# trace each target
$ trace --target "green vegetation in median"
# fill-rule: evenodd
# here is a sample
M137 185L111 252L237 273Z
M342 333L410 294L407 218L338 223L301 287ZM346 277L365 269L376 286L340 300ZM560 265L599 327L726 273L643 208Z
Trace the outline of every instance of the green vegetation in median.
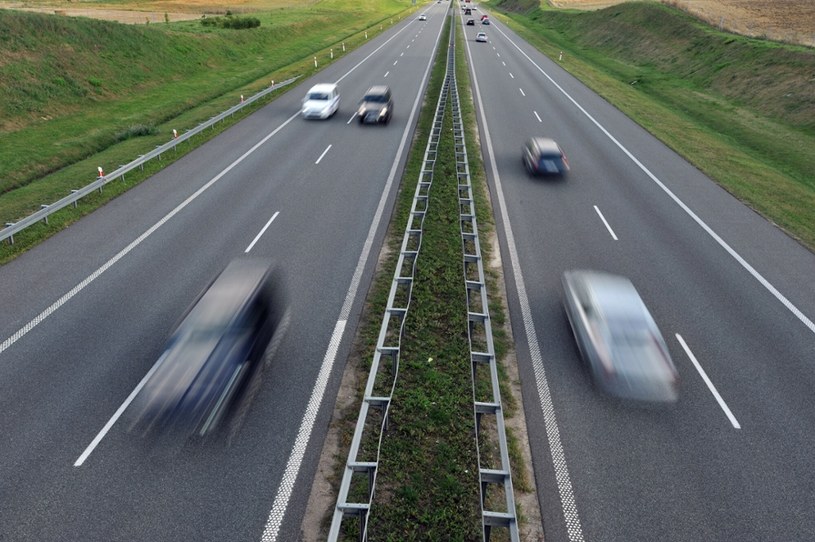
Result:
M0 104L0 223L15 221L93 181L98 166L109 172L171 139L173 129L184 132L236 104L242 95L248 96L268 86L272 80L280 81L295 75L309 76L331 61L331 48L336 59L365 41L410 9L408 0L368 0L352 4L346 0L329 0L314 6L254 14L263 22L261 28L240 31L204 28L196 21L147 26L133 26L81 18L70 18L0 10L0 92L5 98ZM100 200L84 199L70 216L48 220L51 225L15 237L15 247L0 246L0 263L65 226L122 191L118 187L106 192ZM270 97L218 127L210 136L269 101ZM147 176L128 175L129 184ZM192 147L184 144L177 155ZM313 56L319 59L319 68L314 67Z
M520 0L492 0L492 6L507 11L505 19L514 30L554 60L563 52L561 65L742 200L812 248L815 248L815 144L815 95L812 91L812 80L815 75L815 49L738 36L715 29L674 8L651 2L632 2L590 12L563 11Z

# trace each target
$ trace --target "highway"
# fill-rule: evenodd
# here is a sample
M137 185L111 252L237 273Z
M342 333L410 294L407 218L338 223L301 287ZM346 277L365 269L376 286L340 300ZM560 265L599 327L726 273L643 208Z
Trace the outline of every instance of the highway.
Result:
M537 52L499 21L483 28L475 11L476 26L464 26L483 151L496 215L537 484L547 541L815 540L815 461L811 452L815 423L815 355L815 256L738 201L562 69L559 62ZM631 278L663 332L681 378L680 401L672 408L644 408L606 398L593 389L587 368L582 364L562 306L561 275L566 269L599 269ZM572 170L565 180L529 178L521 162L521 147L532 135L556 138L568 155ZM477 31L486 31L488 43L474 42Z
M339 382L392 207L447 5L432 5L426 22L406 19L322 71L109 204L0 269L0 431L3 451L0 457L0 541L96 540L296 540ZM158 357L173 326L195 298L232 259L246 255L271 259L284 276L289 309L286 333L228 427L228 437L178 448L154 443L126 430L127 406ZM353 117L364 91L375 83L392 87L396 111L388 126L359 126ZM328 121L305 121L298 114L304 92L317 82L338 82L342 98L338 114Z

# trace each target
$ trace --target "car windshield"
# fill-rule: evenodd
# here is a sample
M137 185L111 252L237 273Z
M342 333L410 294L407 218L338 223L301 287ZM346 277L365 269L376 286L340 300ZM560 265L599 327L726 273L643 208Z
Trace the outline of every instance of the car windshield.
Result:
M380 94L369 94L364 97L364 101L368 102L379 103L385 103L388 101L386 95Z
M308 96L308 100L312 100L327 101L329 98L328 94L320 92L313 92L315 93L310 93Z

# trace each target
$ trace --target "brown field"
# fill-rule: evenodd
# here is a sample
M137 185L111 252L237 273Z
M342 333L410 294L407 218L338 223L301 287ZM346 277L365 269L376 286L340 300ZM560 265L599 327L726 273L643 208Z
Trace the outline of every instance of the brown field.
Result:
M815 46L815 0L658 0L664 3L678 7L716 26L743 35L801 44ZM556 7L583 9L598 9L623 2L625 0L547 0L550 4Z
M231 0L227 3L219 3L214 0L160 0L152 1L134 0L130 2L118 2L114 4L108 4L78 0L0 1L0 9L13 9L70 16L79 16L116 21L128 24L138 24L164 22L166 17L171 21L198 19L204 14L222 14L228 9L235 13L308 5L315 1L281 0Z

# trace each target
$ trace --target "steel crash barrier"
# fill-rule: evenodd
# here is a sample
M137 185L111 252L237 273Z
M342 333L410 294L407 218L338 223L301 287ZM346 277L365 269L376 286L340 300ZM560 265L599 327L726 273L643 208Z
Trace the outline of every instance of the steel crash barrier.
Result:
M42 220L48 223L48 216L70 205L76 207L79 200L97 190L101 191L105 185L119 178L124 179L127 173L137 168L143 168L145 163L156 158L161 159L161 155L170 150L174 150L177 145L191 138L260 99L272 92L288 85L297 80L301 76L296 76L276 84L273 81L271 86L244 100L242 95L240 103L179 136L173 129L173 139L136 159L107 175L99 168L99 177L93 182L80 189L72 190L71 194L53 203L41 206L40 210L15 223L6 223L5 228L0 231L0 242L7 240L13 245L14 235Z
M467 294L468 332L473 380L473 413L477 443L491 441L489 448L498 450L497 458L487 458L481 446L477 446L478 456L483 539L489 542L493 528L505 529L509 540L520 541L492 332L488 306L488 300L459 98L455 73L455 25L452 25L445 75L400 251L355 429L340 485L328 538L332 542L340 540L344 533L343 521L357 520L356 531L361 542L368 539L368 520L373 500L383 435L387 430L389 410L398 375L400 351L405 319L409 310L416 265L421 245L424 218L427 211L438 147L446 106L451 105L452 112L465 284ZM476 391L476 381L486 369L490 395L481 400ZM377 395L376 390L389 377L389 391L388 395ZM376 442L375 452L361 450L363 441ZM352 499L352 487L364 487L365 492L353 491L354 495L365 494ZM501 504L498 511L491 508L497 502ZM494 423L485 423L486 416Z

